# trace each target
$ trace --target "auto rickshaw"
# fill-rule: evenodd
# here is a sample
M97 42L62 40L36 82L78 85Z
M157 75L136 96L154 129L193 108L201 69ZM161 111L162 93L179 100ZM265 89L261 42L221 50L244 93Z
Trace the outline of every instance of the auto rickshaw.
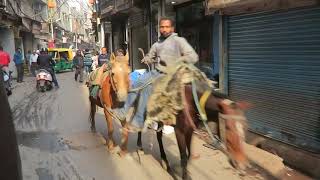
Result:
M72 49L64 48L49 48L48 51L49 55L51 55L53 59L56 63L54 69L57 72L66 71L64 70L69 70L73 71L73 61L72 63L73 58Z

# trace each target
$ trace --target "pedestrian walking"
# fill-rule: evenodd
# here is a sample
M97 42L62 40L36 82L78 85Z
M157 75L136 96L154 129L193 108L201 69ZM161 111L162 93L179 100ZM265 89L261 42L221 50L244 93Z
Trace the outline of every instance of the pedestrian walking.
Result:
M30 58L32 53L31 54L31 50L28 50L26 56L25 57L26 61L25 62L28 68L29 73L31 73L31 62Z
M92 67L91 65L92 71L96 70L96 69L98 66L98 62L99 52L97 51L95 51L94 56L92 58Z
M39 56L37 52L39 51L37 50L38 51L34 50L30 57L30 70L33 76L36 77L36 71L38 66L37 63L38 56Z
M109 62L110 56L107 52L107 48L105 47L104 46L101 50L101 53L98 58L98 66L100 67L104 64L105 64Z
M89 51L89 49L85 49L84 56L84 62L85 70L86 74L89 74L90 73L92 69L91 68L93 59L92 61L92 55Z
M79 83L83 82L83 78L84 64L84 58L82 54L81 50L78 50L76 54L73 59L73 63L76 69L75 74L75 81L77 81L79 74L80 76Z
M17 48L15 53L14 56L13 60L16 66L17 72L17 82L19 83L23 82L23 74L24 72L23 65L24 61L23 63L23 57L21 51L21 49L19 48Z
M9 74L9 70L10 56L7 52L4 51L2 46L0 44L0 66L2 66L2 70L6 72L8 74Z

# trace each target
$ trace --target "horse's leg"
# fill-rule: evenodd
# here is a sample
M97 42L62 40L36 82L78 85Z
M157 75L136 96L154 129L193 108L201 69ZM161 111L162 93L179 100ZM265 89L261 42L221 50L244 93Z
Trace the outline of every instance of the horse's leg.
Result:
M157 132L157 138L159 146L161 158L161 164L168 172L170 169L169 162L168 162L165 151L164 152L162 137L163 133L161 129L160 131ZM159 122L159 126L163 126L162 122L161 125Z
M123 127L121 132L122 132L120 149L121 149L119 153L120 156L125 156L127 152L128 136L128 126L126 121L122 121L124 122L121 122L122 126Z
M140 132L142 131L138 132L137 144L138 150L139 150L143 151L142 142L142 132Z
M185 138L186 143L188 154L188 158L189 160L192 154L191 151L191 143L193 132L193 130L192 129L188 129L187 131L186 129Z
M95 121L96 106L96 105L91 99L92 98L88 98L90 99L90 105L91 105L90 110L90 116L91 130L92 132L96 132Z
M185 136L182 129L176 126L175 129L175 133L179 149L180 153L181 162L182 170L182 177L184 180L187 176L187 168L188 158L186 150L186 143Z
M108 134L107 145L108 149L111 150L114 148L113 133L114 130L113 125L112 116L108 113L106 109L104 109L104 113L106 118L108 130Z

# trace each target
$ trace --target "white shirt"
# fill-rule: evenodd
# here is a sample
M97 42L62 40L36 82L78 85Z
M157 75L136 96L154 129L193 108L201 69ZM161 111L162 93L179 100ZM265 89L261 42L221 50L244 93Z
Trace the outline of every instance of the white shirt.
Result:
M93 62L91 68L92 66L92 70L95 70L97 68L98 64L98 56L96 55L92 57Z
M38 58L38 54L31 54L30 59L30 63L36 63Z

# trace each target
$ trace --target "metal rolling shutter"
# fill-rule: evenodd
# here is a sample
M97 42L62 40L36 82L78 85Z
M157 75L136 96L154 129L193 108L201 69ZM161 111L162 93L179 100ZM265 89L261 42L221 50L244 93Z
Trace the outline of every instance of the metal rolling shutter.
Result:
M145 20L146 19L145 14L143 11L139 11L141 12L137 12L129 16L129 27L139 27L144 26Z
M305 149L311 151L320 153L320 7L297 9L288 11L263 13L235 16L231 16L227 18L228 28L228 67L229 94L233 99L240 100L245 100L250 102L255 106L247 112L250 129L253 131L270 137Z

